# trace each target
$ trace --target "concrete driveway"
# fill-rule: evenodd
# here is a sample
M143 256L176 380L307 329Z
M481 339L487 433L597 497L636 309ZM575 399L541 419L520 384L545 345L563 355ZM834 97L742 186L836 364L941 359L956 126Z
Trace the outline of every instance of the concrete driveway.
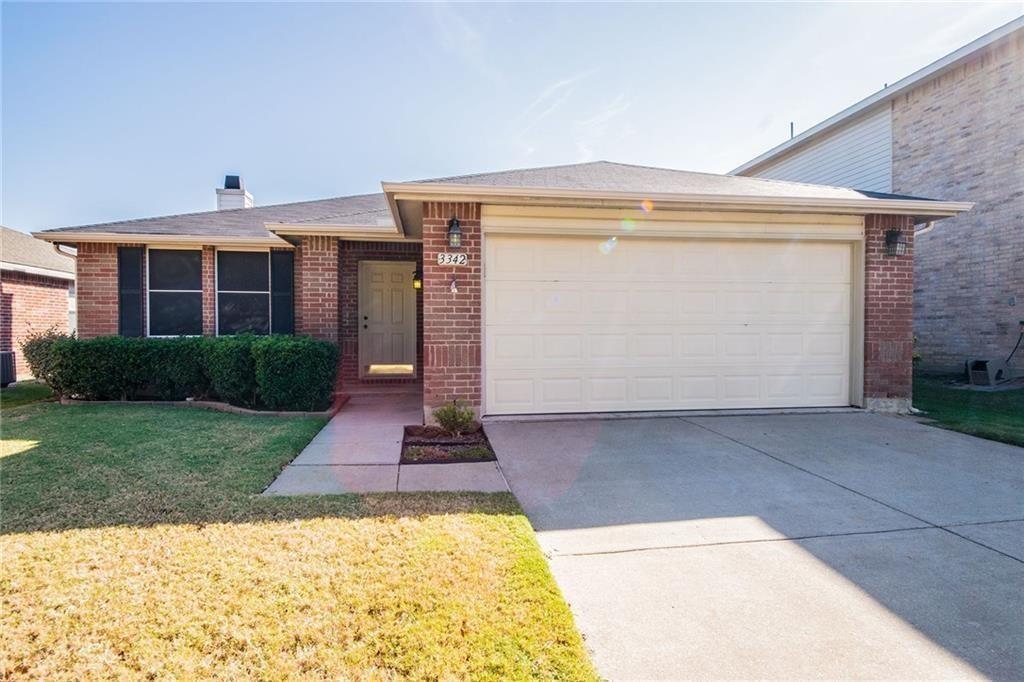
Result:
M502 423L486 426L509 484L528 514L601 674L611 679L696 678L849 678L1024 677L1024 449L982 440L903 419L863 413Z

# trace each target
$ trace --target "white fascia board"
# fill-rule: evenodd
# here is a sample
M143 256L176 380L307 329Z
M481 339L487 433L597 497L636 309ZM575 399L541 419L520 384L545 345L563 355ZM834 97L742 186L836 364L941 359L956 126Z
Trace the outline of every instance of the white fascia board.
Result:
M813 212L860 215L877 214L908 215L924 218L951 217L969 210L975 205L971 202L957 202L905 199L889 199L862 197L841 198L752 196L644 193L625 191L531 188L458 185L439 183L382 183L386 192L394 194L396 199L443 200L457 200L478 201L489 198L496 202L504 200L569 200L590 205L636 205L643 200L649 200L662 207L728 210L751 210Z
M64 244L89 243L136 243L150 245L164 245L225 246L242 246L288 248L294 247L286 241L269 233L266 238L250 237L182 235L163 235L128 233L76 232L44 231L31 233L35 237L49 242Z
M975 52L988 47L1018 30L1024 29L1024 15L998 28L885 88L865 98L789 140L771 149L728 172L729 175L739 175L777 157L848 120L866 112L873 107L920 85L925 81L959 65L973 56Z
M362 225L350 225L331 223L266 223L265 226L268 231L278 235L297 235L334 236L345 239L362 239L388 241L408 239L394 225L377 227Z
M63 271L40 267L8 262L0 262L0 270L18 272L22 273L71 281L75 281L75 274Z

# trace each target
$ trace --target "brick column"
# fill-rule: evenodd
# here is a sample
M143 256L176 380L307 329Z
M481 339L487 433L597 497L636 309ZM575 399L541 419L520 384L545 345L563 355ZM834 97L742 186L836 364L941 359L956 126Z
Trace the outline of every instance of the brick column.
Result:
M215 265L216 250L213 246L203 246L202 251L202 334L209 336L216 335L216 319L215 315L216 299Z
M864 387L865 407L881 411L908 412L911 405L912 391L913 340L913 220L908 216L870 215L865 217L864 346ZM886 256L885 231L900 228L907 240L906 254L902 256Z
M118 331L118 283L117 244L107 243L82 243L77 246L76 271L77 324L79 338L90 338L109 335L116 335Z
M337 238L318 236L303 236L297 247L295 255L295 285L294 296L296 333L302 334L337 343L338 339L338 285L339 253Z
M425 202L423 208L423 335L424 357L423 363L424 405L428 421L431 409L447 401L463 399L480 412L482 398L481 373L482 311L481 290L482 267L480 205L472 203ZM462 251L468 255L468 266L438 266L437 253L450 251L447 241L448 220L453 217L459 218L462 232ZM456 283L457 293L450 290L453 277Z

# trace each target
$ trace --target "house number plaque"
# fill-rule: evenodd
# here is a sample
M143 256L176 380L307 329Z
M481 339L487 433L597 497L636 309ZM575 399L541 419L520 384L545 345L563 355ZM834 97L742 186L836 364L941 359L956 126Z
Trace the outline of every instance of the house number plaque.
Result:
M468 264L468 257L466 253L459 253L441 252L437 254L437 265L446 266L464 266Z

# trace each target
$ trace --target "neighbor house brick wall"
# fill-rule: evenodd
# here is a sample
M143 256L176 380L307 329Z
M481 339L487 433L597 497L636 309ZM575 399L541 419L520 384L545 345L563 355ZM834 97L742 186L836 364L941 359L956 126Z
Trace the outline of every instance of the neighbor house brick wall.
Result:
M337 238L322 236L302 236L298 244L295 256L295 330L297 334L302 334L337 343L338 339L338 296L339 242Z
M916 243L914 321L923 367L958 369L967 357L1006 358L1018 336L1018 321L1024 319L1024 123L1024 34L1016 37L895 99L893 103L893 192L943 199L976 202L974 209L960 216L938 222L934 230L918 236Z
M482 395L481 377L482 333L481 313L482 241L479 203L425 202L423 208L423 261L424 287L423 292L424 402L426 410L453 399L464 399L480 411ZM447 239L448 220L458 216L462 232L462 251L468 255L468 266L439 266L436 261L437 253L449 251ZM451 292L451 280L456 280L457 292Z
M865 217L864 338L864 394L866 407L891 411L908 411L912 393L913 321L914 244L912 218L903 216L870 215ZM906 254L901 256L886 255L885 231L900 229L908 240Z
M27 378L32 374L22 355L21 345L29 335L46 331L51 328L64 333L69 332L69 298L68 293L72 281L13 271L3 271L0 275L0 351L14 351L17 378Z
M359 261L398 261L409 262L410 273L420 264L422 256L422 245L414 242L376 242L342 241L339 246L340 251L339 268L339 340L341 360L341 381L343 386L355 383L399 383L419 380L419 376L413 379L392 377L360 380L359 371L358 343L360 323L358 315L359 297ZM423 366L423 300L422 289L416 295L417 373L422 376Z

